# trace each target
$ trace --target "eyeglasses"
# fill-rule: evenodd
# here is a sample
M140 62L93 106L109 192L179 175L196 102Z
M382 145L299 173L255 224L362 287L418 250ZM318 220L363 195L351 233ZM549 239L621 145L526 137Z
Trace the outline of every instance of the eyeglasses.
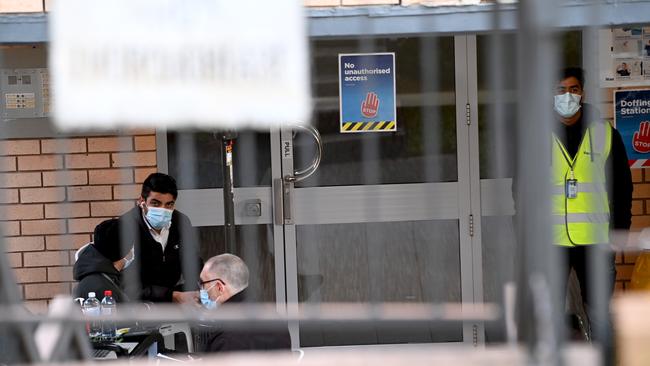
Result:
M220 281L225 284L225 282L219 278L217 278L213 279L204 281L198 281L197 283L199 288L202 289L204 288L204 285L215 281Z

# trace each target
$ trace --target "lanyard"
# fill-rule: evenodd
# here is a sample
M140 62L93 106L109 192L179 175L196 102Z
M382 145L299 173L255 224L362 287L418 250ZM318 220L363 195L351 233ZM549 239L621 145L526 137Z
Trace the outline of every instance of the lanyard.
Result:
M574 179L574 168L575 158L574 160L570 159L567 152L565 148L559 140L555 136L555 140L559 147L562 154L570 168L570 179ZM581 151L579 147L578 152Z

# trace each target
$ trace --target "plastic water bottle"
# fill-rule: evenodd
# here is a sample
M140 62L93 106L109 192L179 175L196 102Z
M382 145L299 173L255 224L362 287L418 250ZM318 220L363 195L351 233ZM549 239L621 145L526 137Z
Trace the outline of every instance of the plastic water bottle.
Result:
M96 296L94 292L88 292L88 298L84 302L82 307L84 315L95 319L90 319L87 328L89 336L93 340L101 338L101 325L99 317L100 317L100 303Z
M116 311L116 303L112 295L112 291L107 289L104 293L104 297L101 302L101 313L103 317L102 326L102 339L105 341L111 341L115 340L116 334L116 326L114 318Z

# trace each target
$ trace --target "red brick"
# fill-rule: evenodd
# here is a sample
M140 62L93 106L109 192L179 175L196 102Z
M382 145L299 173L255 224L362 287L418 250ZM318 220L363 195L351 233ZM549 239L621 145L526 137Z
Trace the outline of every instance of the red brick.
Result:
M70 263L72 264L75 263L76 260L75 257L77 250L73 250L75 251L69 251L68 254L70 259Z
M124 133L131 135L152 135L156 133L156 130L154 129L140 128L138 129L134 129L128 130Z
M136 152L134 153L115 153L111 154L112 158L112 166L115 167L147 166L156 166L156 152Z
M622 264L623 262L623 253L621 252L616 252L615 257L615 263L618 264Z
M21 223L22 235L32 235L55 234L62 234L66 232L66 225L65 220L60 219L58 220L44 220L22 221Z
M15 205L6 205L0 206L0 220L14 220L37 219L43 219L43 204L32 204L28 205L24 204L17 204Z
M44 252L29 252L23 253L24 263L24 267L37 267L56 266L69 265L69 260L68 255L66 251L46 251Z
M153 167L149 168L136 168L135 171L135 183L143 183L144 181L149 175L157 172L157 168Z
M100 170L92 170L88 171L89 180L89 184L93 185L96 184L118 184L133 183L133 171L130 169L102 169Z
M40 299L50 299L58 295L66 294L70 294L70 288L68 283L49 283L45 284L25 284L25 300Z
M634 230L640 230L647 227L650 227L650 215L645 215L643 216L632 216L632 220L631 229Z
M49 308L48 307L48 302L45 300L27 300L29 301L24 301L23 304L32 314L43 315L47 314Z
M62 235L46 236L45 241L47 250L59 250L78 249L82 246L91 241L91 236L88 234L72 234L70 235Z
M88 138L88 148L90 152L102 152L125 151L133 151L133 141L132 137L128 136L129 137L106 137Z
M642 200L632 200L632 205L631 209L632 215L636 215L636 216L645 214L644 213L644 201Z
M137 136L134 138L135 146L135 150L138 151L149 151L156 150L156 137L155 135L152 135L148 136Z
M75 138L73 139L55 139L41 140L41 148L43 154L60 153L83 153L87 152L86 145L86 140L82 138Z
M12 268L22 267L22 253L6 253L7 258L9 263Z
M18 170L23 171L35 171L52 170L63 169L63 160L62 156L58 155L37 155L33 156L18 156Z
M634 198L650 198L650 184L634 184L633 197Z
M634 267L634 265L630 265L624 264L622 265L617 265L616 267L617 271L616 278L618 280L625 280L629 281Z
M61 202L66 200L65 187L50 187L48 188L32 188L20 189L20 199L21 203L48 202Z
M133 200L129 201L124 201L102 202L91 202L91 216L101 216L105 217L110 216L119 216L123 214L135 206L135 202Z
M638 183L643 182L643 169L631 169L631 174L633 183Z
M4 240L7 252L14 252L37 251L41 251L45 249L44 240L43 236L20 236L16 237L6 237Z
M37 187L41 186L41 172L22 172L20 173L4 173L0 174L0 188L14 188L33 187Z
M68 170L64 171L53 171L43 172L43 186L65 186L80 185L84 185L88 184L87 171L83 170Z
M622 292L624 291L624 287L623 282L619 281L616 281L615 284L615 292Z
M89 216L89 205L85 201L80 203L72 203L50 204L45 204L45 218L66 218L81 217L85 217Z
M42 1L36 0L4 0L0 2L0 13L26 13L43 12L43 5Z
M47 268L47 282L62 282L73 281L72 266L65 267L51 267Z
M640 252L632 251L628 251L624 253L624 263L627 264L634 264L640 254Z
M83 201L106 200L112 200L112 191L111 186L82 186L80 187L68 187L67 189L68 201Z
M110 167L110 161L109 154L74 154L70 155L65 155L65 167L68 169L101 168L106 168Z
M30 283L47 282L46 268L19 268L14 270L14 274L16 278L16 283Z
M109 217L102 217L100 218L91 218L69 219L68 221L69 233L92 233L97 225Z
M121 199L136 199L140 197L142 186L140 185L117 185L113 187L113 191L114 199L118 200Z
M0 171L16 171L17 167L16 161L16 157L11 156L9 157L0 157Z
M9 203L18 203L19 201L19 197L18 190L16 189L0 189L0 203L4 204Z
M40 154L40 145L38 140L5 140L0 142L0 155L27 155Z
M18 221L7 221L3 222L0 222L0 233L5 236L16 236L20 235L20 222Z

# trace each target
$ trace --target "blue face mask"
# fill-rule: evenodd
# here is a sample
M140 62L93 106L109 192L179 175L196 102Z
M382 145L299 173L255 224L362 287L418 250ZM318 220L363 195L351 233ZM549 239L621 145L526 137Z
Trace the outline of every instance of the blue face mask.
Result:
M201 289L199 293L200 295L200 300L202 304L205 308L209 310L216 309L219 305L219 303L215 300L210 299L208 294L208 290L205 290Z
M165 227L169 226L172 216L173 210L166 209L157 207L149 207L146 214L146 218L149 224L155 229L159 230Z

